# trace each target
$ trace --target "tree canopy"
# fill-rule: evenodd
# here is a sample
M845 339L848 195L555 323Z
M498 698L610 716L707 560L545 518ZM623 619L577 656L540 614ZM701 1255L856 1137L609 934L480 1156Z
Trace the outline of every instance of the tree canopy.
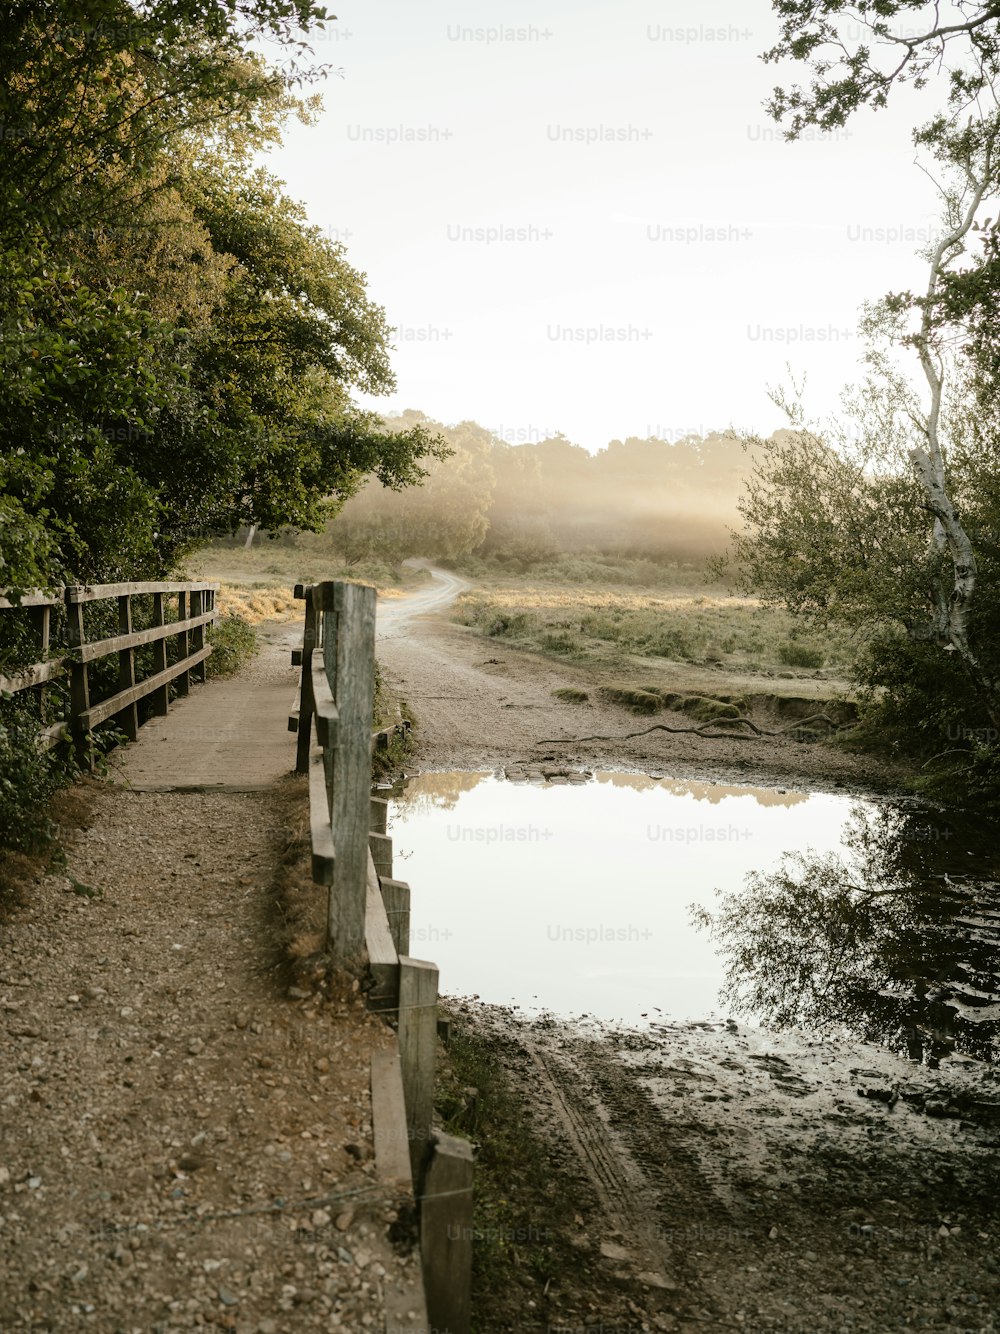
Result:
M944 14L940 3L924 0L773 0L773 8L780 20L780 39L762 56L766 62L795 61L808 67L810 82L776 87L767 107L774 119L785 124L787 137L797 139L809 126L828 131L843 126L861 107L883 108L896 88L906 85L919 89L938 79L945 84L944 98L952 115L966 110L980 94L989 90L1000 71L1000 4L978 0L954 0Z
M421 460L440 452L441 444L419 426L387 433L377 415L358 410L351 395L388 393L394 386L385 313L367 296L365 279L256 162L259 151L276 142L289 116L310 120L316 103L302 92L319 70L311 62L306 36L333 17L309 0L247 0L220 7L214 0L83 0L79 3L14 2L0 16L0 119L5 147L0 169L0 584L20 586L71 579L134 578L165 572L188 542L245 525L317 527L372 473L390 488L408 485L423 476ZM259 53L263 40L279 45L283 63L267 63Z

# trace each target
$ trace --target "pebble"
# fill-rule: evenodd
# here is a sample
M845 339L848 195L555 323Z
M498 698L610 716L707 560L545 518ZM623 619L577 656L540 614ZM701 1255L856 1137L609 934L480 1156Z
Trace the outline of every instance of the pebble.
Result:
M203 1040L199 1038L193 1038L188 1044L187 1050L190 1055L198 1055L203 1051L205 1045Z

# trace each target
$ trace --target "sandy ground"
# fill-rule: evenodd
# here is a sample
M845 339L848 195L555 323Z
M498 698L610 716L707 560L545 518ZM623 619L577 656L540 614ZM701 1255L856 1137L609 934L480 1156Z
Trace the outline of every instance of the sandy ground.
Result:
M527 1331L766 1330L877 1333L888 1330L994 1331L1000 1298L996 1185L1000 1145L1000 1086L994 1069L957 1057L932 1070L848 1037L769 1033L737 1024L657 1022L641 1032L605 1032L456 999L455 1022L480 1034L505 1072L523 1109L525 1132L543 1138L555 1178L584 1204L557 1263L539 1273L521 1267L492 1301L479 1329ZM862 792L892 787L894 772L829 747L788 741L737 742L660 734L633 740L553 745L548 738L635 731L646 724L616 708L561 704L550 697L554 687L581 683L571 672L534 656L494 646L444 619L439 606L424 616L404 614L378 648L387 677L418 715L417 760L426 769L503 769L557 757L559 764ZM549 1236L548 1182L522 1184L538 1237Z

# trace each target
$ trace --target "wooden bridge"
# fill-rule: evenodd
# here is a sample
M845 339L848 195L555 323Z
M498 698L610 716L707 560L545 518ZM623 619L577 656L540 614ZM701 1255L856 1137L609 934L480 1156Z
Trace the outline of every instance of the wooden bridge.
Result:
M415 1323L395 1317L394 1329L420 1334L429 1329L466 1334L471 1317L472 1145L433 1129L434 1070L438 1033L438 968L409 955L410 886L392 877L392 841L387 832L387 802L371 794L372 747L387 740L387 733L372 733L376 592L370 587L344 583L324 583L295 589L305 608L304 637L292 660L301 672L288 726L296 733L295 768L308 776L313 879L327 894L327 951L335 966L354 975L392 1032L389 1044L371 1054L372 1118L378 1176L390 1190L407 1192L418 1207L424 1291L405 1294L409 1309L418 1308ZM111 721L132 741L145 721L163 719L171 702L205 679L206 629L215 619L216 585L201 583L136 583L67 588L56 594L0 597L0 631L16 622L21 655L36 659L0 675L0 690L32 698L42 749L70 743L85 762L93 757L96 729ZM135 791L248 790L229 768L248 728L245 714L213 740L206 722L219 734L218 706L199 691L190 707L193 726L184 747L172 747L173 765L146 742L123 751L125 780ZM273 757L283 735L266 709L254 722L268 726L267 746ZM198 767L198 751L213 744L218 760L207 775Z

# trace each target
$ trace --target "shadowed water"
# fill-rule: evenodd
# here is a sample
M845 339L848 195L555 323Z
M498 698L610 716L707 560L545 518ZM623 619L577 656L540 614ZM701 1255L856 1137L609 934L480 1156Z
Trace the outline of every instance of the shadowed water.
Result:
M427 773L411 777L390 806L397 874L413 886L410 953L439 963L445 992L625 1023L735 1015L782 1027L845 1029L932 1064L955 1049L993 1060L1000 1023L1000 898L992 881L996 830L903 803L598 772L587 782L518 784L484 773Z

